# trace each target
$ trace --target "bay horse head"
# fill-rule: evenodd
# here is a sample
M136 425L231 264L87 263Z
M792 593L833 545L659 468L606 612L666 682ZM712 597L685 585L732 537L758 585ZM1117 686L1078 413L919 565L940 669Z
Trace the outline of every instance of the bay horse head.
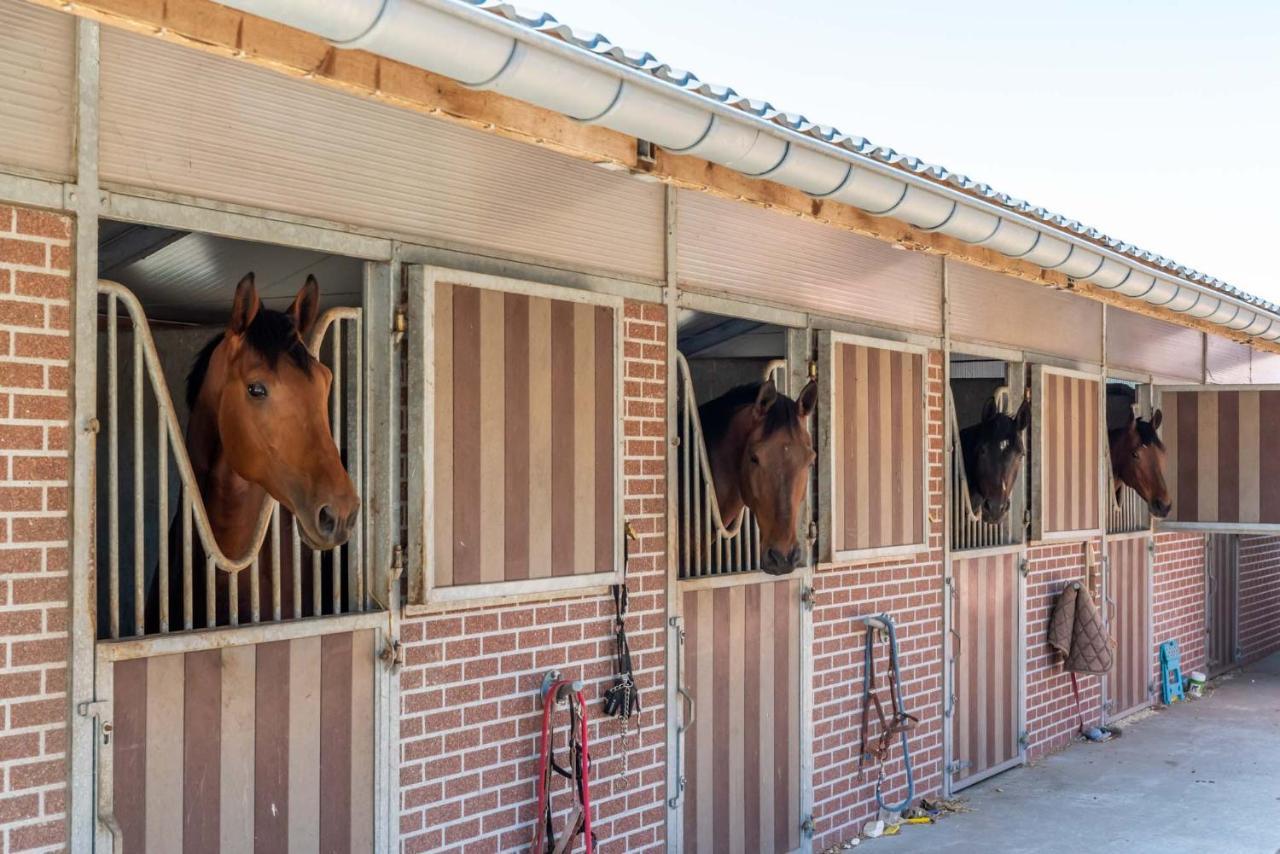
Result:
M286 312L273 311L261 305L251 272L238 283L228 327L202 350L188 379L189 422L188 445L215 536L224 552L235 559L252 545L248 541L265 493L274 498L296 518L303 540L315 550L333 549L346 542L357 520L360 501L333 439L329 420L330 370L313 356L305 342L314 325L319 311L319 286L310 275Z
M1025 397L1016 414L1011 416L1003 411L994 395L986 402L980 423L960 430L960 440L971 505L979 510L982 520L989 524L999 522L1009 511L1012 496L1026 452L1023 436L1030 423L1031 412L1029 395Z
M1164 476L1166 450L1157 432L1162 422L1162 410L1156 409L1150 421L1141 419L1131 412L1129 420L1125 426L1108 432L1112 471L1118 496L1121 483L1130 487L1147 503L1151 513L1158 518L1165 518L1172 510L1172 501Z
M761 569L771 575L786 575L802 564L804 558L798 535L800 510L816 456L807 423L817 401L817 384L811 380L794 400L778 391L772 380L742 385L699 408L721 514L726 525L731 525L746 507L751 510L760 531Z

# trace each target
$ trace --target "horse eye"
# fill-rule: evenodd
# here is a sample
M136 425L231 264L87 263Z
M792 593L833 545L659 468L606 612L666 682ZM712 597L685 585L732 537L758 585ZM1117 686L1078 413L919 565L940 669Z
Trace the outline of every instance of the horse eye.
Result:
M755 454L752 454L750 458L751 462L755 465L759 465L760 463L759 457Z
M1134 450L1132 453L1132 458L1136 460L1140 458L1140 450Z
M267 389L262 383L258 382L248 384L248 392L251 397L259 399L267 397Z

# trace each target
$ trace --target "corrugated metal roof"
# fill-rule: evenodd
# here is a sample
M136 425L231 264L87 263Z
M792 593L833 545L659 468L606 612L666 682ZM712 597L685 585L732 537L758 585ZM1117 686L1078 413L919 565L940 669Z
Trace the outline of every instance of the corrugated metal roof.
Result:
M813 122L803 115L779 110L769 102L740 95L734 88L705 82L691 72L662 61L648 51L634 51L615 44L601 34L572 28L548 13L525 10L498 0L461 0L466 3L543 34L551 36L601 57L647 74L660 81L765 120L837 148L869 158L1041 222L1056 229L1087 240L1173 276L1208 287L1269 312L1280 313L1280 305L1243 290L1220 279L1181 264L1172 259L1111 236L1098 229L1006 193L947 168L843 132L833 126Z

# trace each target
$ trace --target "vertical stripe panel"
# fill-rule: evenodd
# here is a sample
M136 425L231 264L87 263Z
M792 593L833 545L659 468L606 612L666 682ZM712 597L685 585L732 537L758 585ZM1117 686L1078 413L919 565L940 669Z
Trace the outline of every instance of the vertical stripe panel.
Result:
M1165 479L1172 506L1168 519L1172 521L1182 519L1180 507L1179 478L1178 462L1180 445L1177 433L1179 398L1177 393L1168 392L1161 395L1162 417L1161 437L1167 448L1165 460Z
M435 561L434 582L441 587L453 585L453 501L449 499L453 494L453 469L454 465L453 428L454 417L453 408L453 324L453 285L440 282L435 292L434 356L435 360L434 393L434 433L433 479L435 500L433 504L433 520L435 535L434 557Z
M1176 448L1179 480L1179 493L1176 500L1181 507L1178 517L1180 521L1196 521L1198 517L1199 502L1198 493L1198 406L1196 394L1179 395L1179 403L1177 409L1177 430L1178 444Z
M219 839L222 852L247 852L253 850L255 789L254 770L256 651L253 646L225 647L221 652L221 695L220 744L221 784Z
M180 851L183 847L183 780L185 663L183 654L171 654L147 659L146 750L146 845L148 851Z
M256 649L255 674L254 775L254 854L280 854L288 849L289 841L290 801L289 794L291 651L291 641L278 641L259 644Z
M374 670L378 665L375 649L375 631L370 629L352 633L352 671L351 728L351 776L350 851L354 854L373 850L374 812Z
M916 508L912 506L917 497L915 480L918 463L915 435L913 428L913 399L916 355L902 352L898 364L898 375L894 383L897 402L895 435L902 437L896 446L895 461L899 483L899 501L896 514L899 520L898 531L899 541L906 543L919 542L916 533Z
M742 851L759 851L761 836L760 814L762 781L760 697L764 683L760 678L761 664L760 650L762 645L761 604L762 588L771 585L754 584L744 587L744 620L742 640L743 662L743 725L742 729L743 759L741 772L743 780L742 807Z
M909 484L904 479L904 459L907 455L906 448L910 446L910 438L904 435L905 426L903 420L903 398L909 396L909 391L903 388L903 363L909 360L909 354L890 350L888 357L889 378L886 384L890 400L886 408L886 419L889 441L886 455L889 466L888 481L891 487L887 496L885 514L889 519L887 544L904 544L910 542L910 517L904 513L906 501L905 497L910 494Z
M1045 418L1044 432L1046 448L1044 461L1042 465L1042 504L1043 526L1046 531L1055 531L1059 529L1060 523L1057 512L1060 506L1059 491L1060 481L1058 464L1061 432L1059 421L1061 409L1057 394L1058 376L1045 372L1042 376L1044 402L1043 406Z
M867 397L866 414L867 432L865 442L868 451L869 475L867 492L857 498L866 505L868 520L865 546L874 547L884 539L881 522L883 515L883 497L886 485L883 479L885 454L881 453L885 437L882 421L884 409L881 405L883 384L881 370L883 351L877 348L864 348L867 360Z
M505 354L504 313L505 295L499 291L480 289L479 294L479 340L480 352L479 411L479 538L480 582L487 583L503 581L505 568L505 397L504 378L506 362Z
M733 748L730 742L730 692L731 672L730 649L739 640L732 635L729 588L721 588L712 592L711 603L715 630L712 639L712 695L724 703L713 717L711 730L713 773L714 782L708 795L712 803L712 823L715 839L723 845L730 839L730 793L727 773Z
M454 348L453 371L453 433L454 459L452 489L453 501L453 578L456 585L476 584L481 581L480 527L481 495L479 480L480 465L481 375L479 292L475 288L456 287L453 293L453 332Z
M595 341L595 419L594 423L595 445L595 516L599 523L595 525L595 572L615 569L618 523L615 512L616 445L614 440L615 420L615 389L614 316L612 309L597 307L594 311Z
M114 725L113 766L113 811L123 837L123 854L141 854L146 850L145 817L147 794L146 760L148 672L147 659L116 662L113 672L113 721Z
M1078 383L1074 378L1064 377L1060 379L1063 405L1061 420L1063 428L1061 435L1061 466L1060 473L1063 489L1062 513L1059 530L1074 530L1079 528L1078 498L1079 482L1079 432L1081 416L1077 405Z
M1260 519L1260 479L1261 461L1259 456L1261 431L1259 391L1245 391L1238 393L1238 439L1237 443L1238 457L1236 465L1239 483L1238 502L1239 521L1245 523L1257 523ZM1172 494L1173 486L1168 484Z
M530 393L529 326L529 297L519 294L504 294L503 333L504 373L501 393L505 395L503 450L505 455L503 480L504 524L504 580L520 580L529 578L530 536L529 492L530 458L529 402Z
M1198 441L1196 448L1197 456L1198 490L1197 517L1198 521L1218 521L1218 480L1215 473L1218 456L1218 394L1214 392L1204 392L1196 394L1197 406Z
M697 760L696 837L685 837L696 839L697 851L706 852L715 850L714 840L718 838L715 820L715 792L717 778L715 760L715 721L718 716L705 714L696 716L697 734ZM704 590L694 593L697 599L698 637L695 698L715 696L714 652L716 641L716 616L714 612L714 590Z
M1082 465L1083 469L1082 506L1082 528L1093 529L1100 527L1100 519L1097 511L1099 486L1098 475L1099 464L1098 443L1099 432L1102 428L1099 417L1098 404L1099 384L1092 381L1082 381L1081 385L1084 395L1082 408L1085 416L1082 420L1083 442Z
M319 748L319 795L320 799L319 832L320 850L328 854L343 854L350 851L351 835L352 752L353 639L351 632L338 632L321 637L321 650Z
M845 346L838 344L832 348L832 407L831 424L833 499L832 504L831 534L833 551L842 551L846 549L846 527L844 522L848 499L845 493L845 463L847 452L846 433L849 427L846 415L844 381Z
M775 851L789 851L791 814L789 793L793 783L790 774L790 752L792 748L792 736L790 724L790 703L786 690L775 690L773 694L774 704L774 752L773 759L776 777L774 788L774 836L773 847ZM792 629L786 583L775 583L774 616L775 626L773 655L774 659L774 686L790 686L790 673L793 666L788 654L788 645L784 640Z
M926 419L924 411L925 387L927 364L925 357L916 355L907 362L912 366L910 389L911 393L907 408L907 415L904 420L912 443L910 455L911 512L913 537L914 542L924 543L926 514L925 506L928 469L925 460L925 447Z
M776 643L777 631L775 600L780 584L763 584L756 587L760 592L760 638L762 642L759 651L760 684L763 688L756 698L759 720L760 793L759 802L759 841L756 850L765 851L775 838L778 819L775 814L778 770L775 761L776 726L775 691L770 686L778 685L775 675L775 661L771 645Z
M594 355L595 335L593 306L586 304L573 304L574 346L573 378L574 386L573 504L575 512L574 527L574 543L572 573L577 574L588 574L594 570L595 546L595 396Z
M1264 523L1280 523L1280 454L1269 448L1267 453L1260 452L1260 521ZM1266 426L1269 431L1275 431L1280 423L1280 391L1261 391L1259 408L1261 424Z
M574 574L574 546L575 437L574 330L574 308L572 303L555 300L551 302L551 438L552 574L557 576Z
M182 816L184 853L192 854L217 854L221 849L220 837L221 697L222 677L221 650L214 649L191 652L185 655L183 714L184 739L183 744Z
M536 578L552 576L551 432L552 424L551 333L551 302L546 298L532 297L529 301L529 482L529 557L530 577Z
M843 446L844 464L844 546L846 550L857 548L859 527L857 518L859 481L858 476L858 445L862 437L858 418L857 397L859 385L856 347L842 344L844 355L843 363L844 391L841 413L842 429L845 439Z
M800 795L802 783L800 772L800 698L802 690L812 692L812 685L802 687L800 679L800 649L799 600L800 586L796 581L777 582L778 594L784 597L788 615L787 632L778 643L787 649L788 671L787 689L784 693L788 703L788 720L787 724L788 744L789 780L788 791L790 811L788 825L790 829L789 850L797 850L801 844L801 810Z
M1218 504L1215 517L1218 521L1231 522L1239 521L1240 497L1240 480L1238 474L1240 429L1239 424L1239 393L1232 391L1218 392L1218 442L1216 467Z
M308 637L290 641L288 712L288 854L310 854L319 850L320 799L321 651L321 637Z
M728 762L723 768L725 775L722 786L728 793L729 831L727 839L731 851L745 851L744 826L746 822L744 777L746 684L744 651L746 620L745 610L746 598L744 586L736 585L722 591L729 604L729 635L731 639L728 652L729 691L726 697L728 704L728 738L726 742L729 748Z
M857 458L855 462L853 503L856 510L855 520L856 548L862 549L870 546L870 517L867 497L871 495L871 443L869 419L869 364L868 347L853 346L855 362L854 378L855 382L854 393L855 409L854 438Z
M895 423L892 393L892 364L896 354L889 350L879 350L879 373L876 381L879 394L874 403L873 420L878 424L879 440L874 447L879 467L879 488L872 497L879 520L878 530L876 534L877 545L890 545L899 543L894 534L894 520L897 503L894 499L896 484L893 478L894 460L895 456L891 451Z
M683 770L686 780L685 800L683 806L683 830L685 845L690 846L699 841L698 812L702 794L706 790L701 786L702 766L699 757L702 747L696 714L694 725L688 728L684 734L684 765ZM700 649L707 642L700 630L699 611L699 591L684 592L682 599L682 614L684 618L685 639L682 651L681 676L684 688L697 696L701 681ZM679 712L683 726L687 724L688 707L684 698L680 696L681 708Z

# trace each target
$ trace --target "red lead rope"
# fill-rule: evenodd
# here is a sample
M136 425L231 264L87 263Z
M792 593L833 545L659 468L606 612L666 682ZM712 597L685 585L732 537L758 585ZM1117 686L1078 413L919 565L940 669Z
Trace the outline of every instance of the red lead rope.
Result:
M568 850L580 820L586 854L593 854L593 841L589 784L589 763L587 707L582 692L570 692L569 765L572 786L580 797L579 808L571 819L567 830L568 836L559 850ZM552 711L561 689L572 685L572 680L559 680L551 683L543 699L543 714L538 772L538 808L536 813L532 850L536 854L544 854L554 842L548 835L550 831L550 796L549 785L554 765L552 754L553 729L551 722ZM576 721L579 730L576 740L572 729Z

